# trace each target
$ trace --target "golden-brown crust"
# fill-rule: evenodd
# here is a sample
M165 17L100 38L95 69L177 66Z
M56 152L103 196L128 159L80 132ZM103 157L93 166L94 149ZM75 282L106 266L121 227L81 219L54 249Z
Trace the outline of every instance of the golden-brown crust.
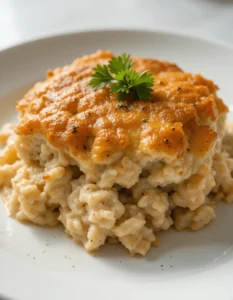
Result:
M152 59L134 58L135 69L141 72L146 70L154 73L155 81L150 101L141 101L128 98L129 108L118 107L119 102L116 94L110 94L108 88L95 91L89 85L92 68L98 64L106 64L113 54L109 51L100 51L96 53L76 60L69 66L47 72L47 80L36 84L19 102L17 107L20 112L20 122L17 128L17 134L22 135L32 134L36 132L42 132L51 144L57 147L67 148L75 156L80 156L85 159L91 158L95 163L104 163L113 153L124 151L128 153L133 153L139 150L143 153L152 154L156 152L180 158L187 150L198 156L204 156L213 145L217 135L210 125L215 123L219 114L227 112L227 107L216 95L217 87L213 82L205 79L199 74L195 75L182 72L176 65Z

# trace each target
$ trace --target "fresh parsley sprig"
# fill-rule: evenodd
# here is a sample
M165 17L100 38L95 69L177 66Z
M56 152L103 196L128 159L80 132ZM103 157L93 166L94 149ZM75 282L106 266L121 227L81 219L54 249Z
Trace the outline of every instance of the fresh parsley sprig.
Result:
M140 74L136 71L132 69L133 63L130 56L124 53L120 56L116 57L112 57L108 64L103 66L97 65L93 70L94 72L91 77L90 85L96 89L101 89L108 85L110 87L110 91L114 93L118 93L118 99L120 100L124 99L126 95L130 93L137 99L145 100L150 99L150 94L153 90L152 89L154 82L153 74L148 72L144 72Z

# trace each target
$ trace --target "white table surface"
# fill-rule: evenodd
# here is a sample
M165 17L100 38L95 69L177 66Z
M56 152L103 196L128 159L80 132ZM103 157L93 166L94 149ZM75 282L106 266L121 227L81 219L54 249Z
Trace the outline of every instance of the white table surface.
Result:
M17 43L36 38L49 35L78 30L91 28L142 28L176 30L200 36L213 38L233 44L233 0L0 0L0 50Z

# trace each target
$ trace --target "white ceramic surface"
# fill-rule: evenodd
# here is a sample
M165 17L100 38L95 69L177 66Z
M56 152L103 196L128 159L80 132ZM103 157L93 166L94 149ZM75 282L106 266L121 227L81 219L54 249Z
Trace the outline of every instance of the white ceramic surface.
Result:
M170 299L175 296L179 299L233 299L233 288L232 284L233 272L233 205L220 204L217 211L217 220L202 231L194 233L179 233L172 231L163 234L161 238L161 248L151 250L147 258L132 258L118 245L112 245L104 246L95 256L87 254L80 246L76 245L64 235L62 228L49 229L20 224L7 216L3 205L0 201L0 294L15 300L68 299L102 300L117 299ZM15 103L32 83L43 78L47 69L66 64L70 62L76 57L100 49L111 49L118 53L125 51L134 55L149 56L176 62L185 70L193 72L199 72L208 78L212 79L220 86L220 94L229 105L233 104L233 88L232 84L233 72L233 50L228 46L184 36L160 32L138 31L115 31L86 32L54 37L23 44L7 50L0 52L0 119L1 125L9 121L16 121Z
M0 0L0 49L19 42L25 41L44 36L84 29L99 28L142 28L174 30L184 31L187 33L205 37L213 37L233 44L233 0L116 0L118 1L110 0L43 0L36 1L28 0Z

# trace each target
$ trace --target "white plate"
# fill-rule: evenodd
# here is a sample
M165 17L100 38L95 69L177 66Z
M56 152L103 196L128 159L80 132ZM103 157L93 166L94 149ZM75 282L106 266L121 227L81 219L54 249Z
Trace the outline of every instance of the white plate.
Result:
M233 299L233 289L232 285L233 271L233 205L219 205L217 212L217 220L208 227L198 233L179 233L171 231L162 235L161 241L162 245L160 249L153 249L146 258L135 258L129 257L126 251L120 246L111 245L105 246L94 256L87 254L84 249L74 243L64 235L62 228L49 229L27 225L23 225L6 216L4 206L0 202L0 294L16 300L36 300L47 299L51 300L74 299L96 300L123 299L170 299L174 297L178 299ZM229 47L220 44L181 35L160 32L138 31L98 31L71 34L38 40L8 49L0 53L0 96L1 100L0 115L1 125L12 120L16 122L15 103L26 90L30 84L44 77L46 70L69 63L76 57L102 49L111 49L118 53L125 51L133 55L155 57L176 62L185 70L193 72L199 72L208 78L213 79L220 87L220 94L229 106L232 102L233 94L233 50ZM13 91L18 91L9 96L5 96Z

